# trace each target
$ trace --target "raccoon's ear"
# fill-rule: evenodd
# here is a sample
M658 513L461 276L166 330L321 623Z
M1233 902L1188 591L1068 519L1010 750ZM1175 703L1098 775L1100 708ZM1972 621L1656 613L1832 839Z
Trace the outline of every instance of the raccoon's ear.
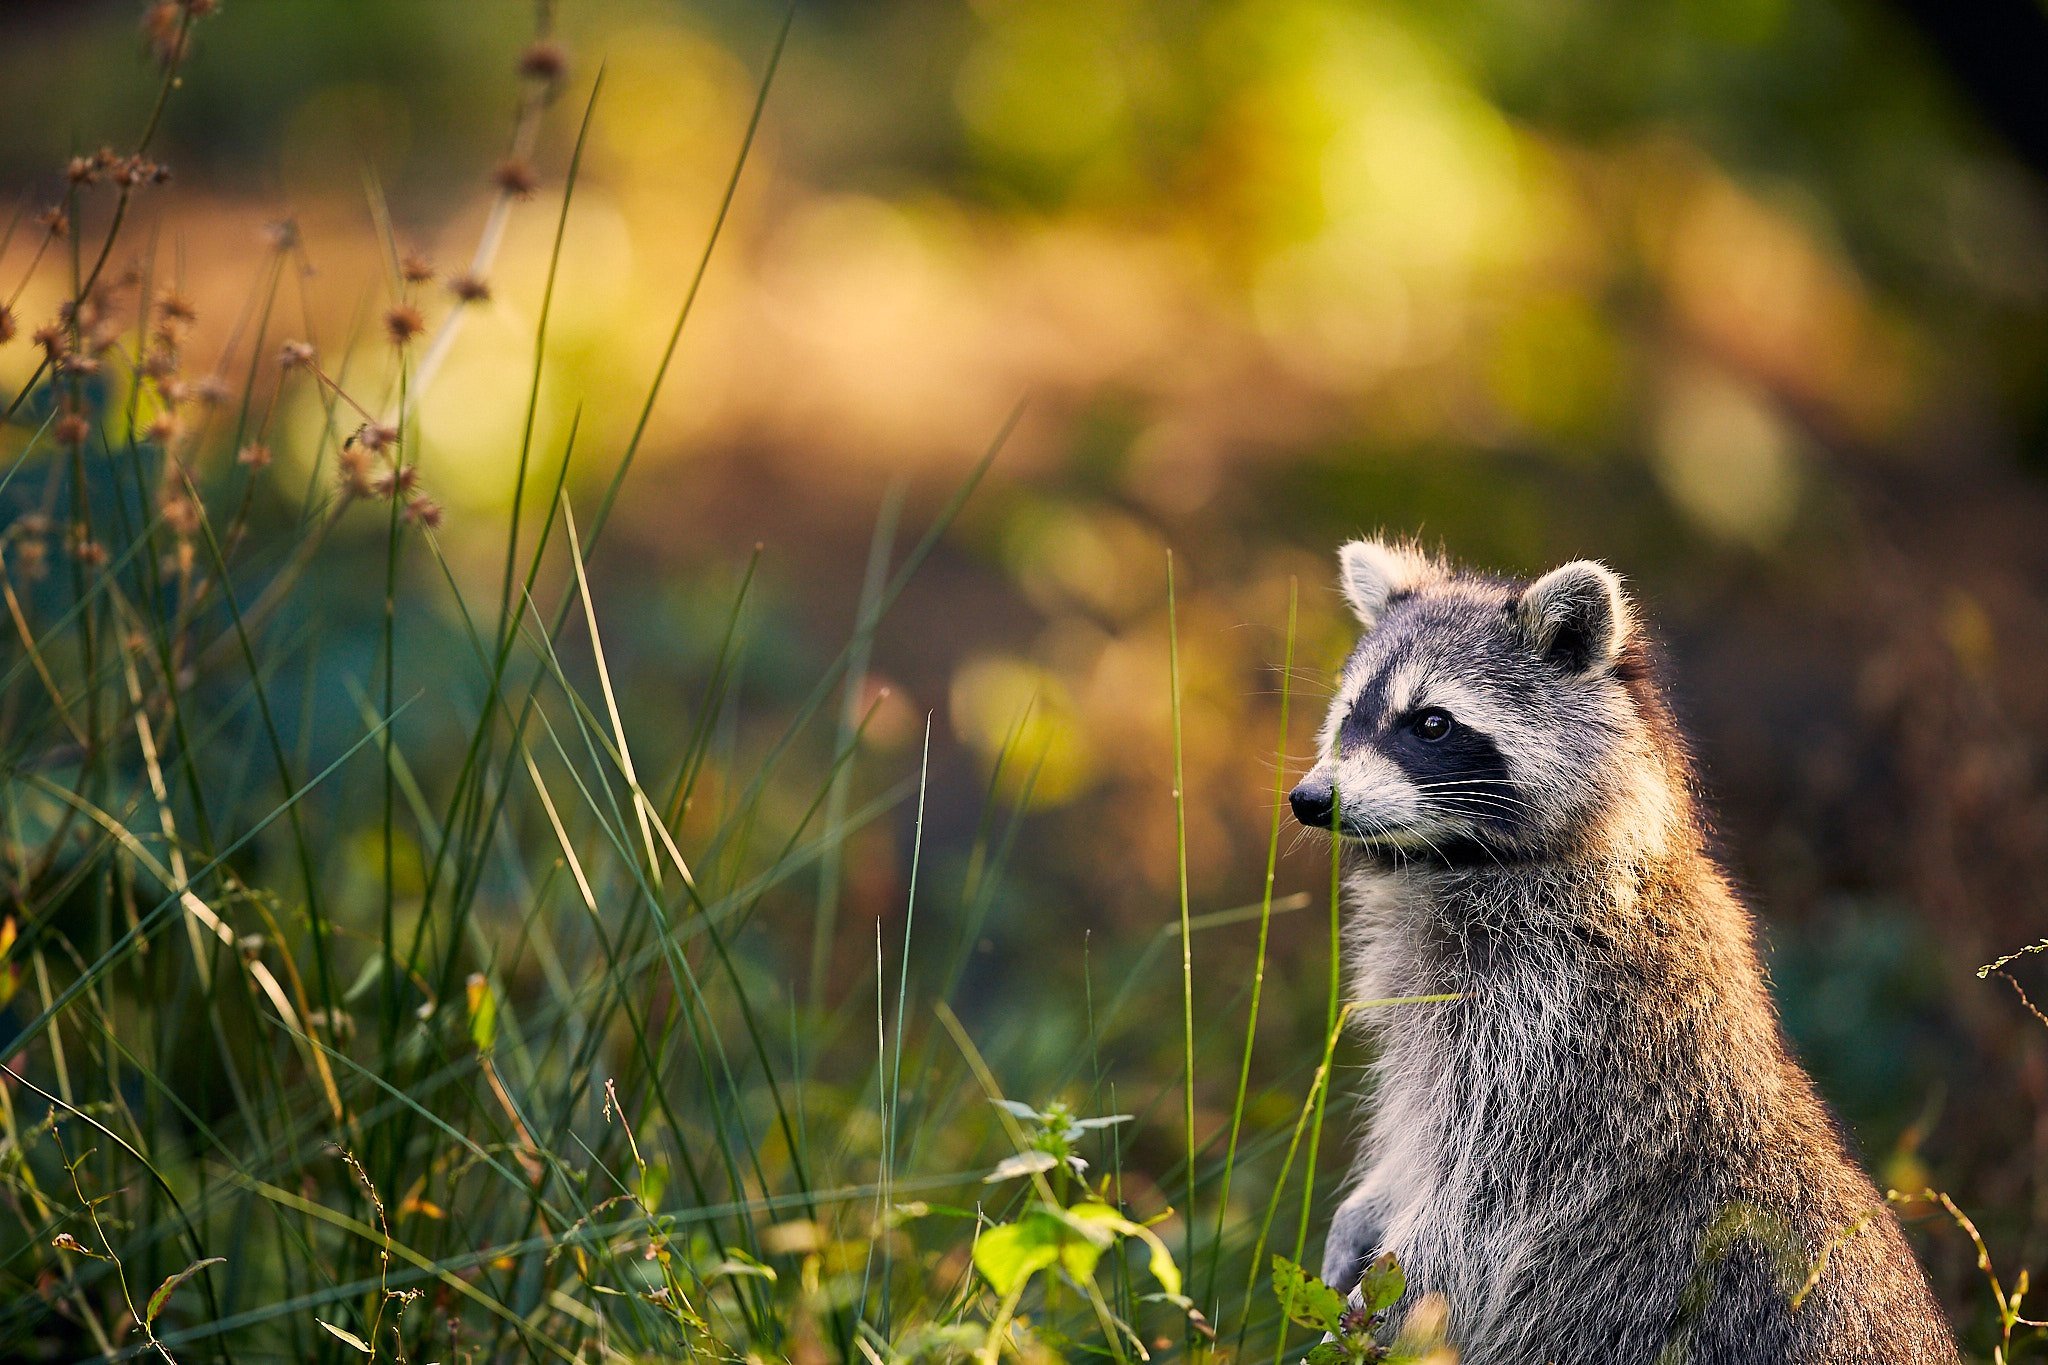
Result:
M1557 568L1530 585L1515 602L1513 611L1521 631L1538 653L1573 672L1587 672L1610 665L1622 650L1632 625L1632 611L1619 576L1598 562L1581 560Z
M1429 572L1429 561L1418 551L1373 540L1347 542L1340 550L1340 586L1353 611L1365 627L1372 628L1393 599L1416 588Z

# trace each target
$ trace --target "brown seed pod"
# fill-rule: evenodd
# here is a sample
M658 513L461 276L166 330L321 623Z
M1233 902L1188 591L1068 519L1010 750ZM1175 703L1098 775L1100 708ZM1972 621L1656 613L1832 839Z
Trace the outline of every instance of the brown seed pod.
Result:
M538 187L538 178L531 164L523 158L513 157L500 162L492 174L492 182L503 192L515 198L523 199L530 198Z
M419 309L410 304L400 303L387 310L384 321L387 333L394 345L402 347L408 344L425 329L425 320Z

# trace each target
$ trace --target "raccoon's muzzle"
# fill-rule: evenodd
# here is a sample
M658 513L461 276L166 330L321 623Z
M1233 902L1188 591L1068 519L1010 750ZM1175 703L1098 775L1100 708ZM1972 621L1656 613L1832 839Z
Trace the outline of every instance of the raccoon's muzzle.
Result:
M1289 793L1289 803L1296 818L1303 826L1325 829L1332 828L1335 803L1335 796L1333 787L1304 782Z

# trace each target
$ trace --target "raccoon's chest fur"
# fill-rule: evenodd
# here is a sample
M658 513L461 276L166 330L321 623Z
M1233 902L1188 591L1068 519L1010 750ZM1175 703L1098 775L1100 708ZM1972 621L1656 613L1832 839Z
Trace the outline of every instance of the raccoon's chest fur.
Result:
M1650 1360L1673 1322L1708 1228L1756 1182L1809 1179L1783 1135L1816 1100L1793 1083L1745 936L1721 932L1713 887L1676 885L1670 871L1613 865L1532 869L1458 877L1369 874L1353 882L1357 1000L1460 994L1457 1003L1392 1006L1366 1014L1379 1043L1361 1180L1386 1249L1400 1257L1415 1291L1443 1293L1471 1363L1544 1359L1550 1341L1592 1333L1622 1358Z
M1564 892L1554 885L1493 888L1490 896L1447 905L1403 877L1355 880L1354 999L1366 1002L1448 994L1464 997L1456 1003L1367 1007L1367 1026L1378 1038L1363 1182L1373 1193L1383 1249L1396 1253L1418 1291L1443 1293L1467 1332L1511 1309L1504 1299L1542 1269L1526 1262L1551 1239L1567 1205L1598 1205L1615 1175L1603 1097L1588 1092L1591 974L1553 908L1542 903ZM1589 1089L1606 1091L1624 1078L1606 1074Z
M1939 1312L1881 1198L1846 1149L1811 1083L1786 1052L1742 910L1703 856L1675 860L1530 866L1456 874L1378 869L1352 879L1354 998L1362 1002L1453 993L1458 1002L1366 1008L1366 1025L1378 1042L1355 1200L1379 1250L1393 1251L1406 1271L1411 1295L1443 1294L1464 1365L1591 1365L1595 1362L1934 1362L1954 1359ZM1828 1272L1796 1313L1788 1302L1808 1267L1833 1243Z

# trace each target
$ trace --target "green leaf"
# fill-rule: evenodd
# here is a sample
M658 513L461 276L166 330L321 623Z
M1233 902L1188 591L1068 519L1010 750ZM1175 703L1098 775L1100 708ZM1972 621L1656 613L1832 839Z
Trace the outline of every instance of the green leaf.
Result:
M1084 1238L1070 1237L1061 1243L1059 1256L1061 1267L1078 1282L1091 1281L1104 1249Z
M315 1321L328 1332L360 1353L366 1355L374 1354L371 1346L353 1333L326 1321L316 1317Z
M1393 1306L1405 1293L1405 1275L1393 1253L1384 1253L1367 1266L1358 1288L1368 1314L1378 1314Z
M640 1170L637 1183L639 1200L645 1208L651 1210L659 1207L670 1177L668 1165L664 1159L644 1165Z
M466 996L469 1018L469 1036L479 1052L488 1052L496 1037L498 1006L496 994L487 978L481 973L474 973L468 977L466 984Z
M1304 1357L1306 1365L1351 1365L1351 1354L1346 1347L1336 1342L1322 1342L1311 1348Z
M211 1257L196 1261L165 1279L149 1298L146 1308L144 1320L145 1324L153 1324L165 1304L178 1287L198 1272L211 1265L225 1262L225 1257Z
M1009 1297L1033 1276L1059 1259L1058 1237L1046 1235L1043 1216L1028 1213L1019 1223L998 1225L983 1231L973 1246L972 1258L976 1267L1000 1296Z
M1137 1235L1147 1243L1149 1249L1148 1266L1154 1278L1168 1294L1177 1297L1182 1295L1183 1283L1180 1271L1162 1240L1148 1229L1141 1229Z
M1182 1292L1182 1280L1178 1267L1162 1240L1148 1228L1128 1218L1106 1203L1090 1201L1075 1206L1065 1211L1068 1221L1083 1226L1098 1226L1120 1236L1138 1239L1148 1246L1148 1268L1168 1295L1179 1296Z
M774 1269L739 1248L726 1248L725 1258L703 1273L706 1280L722 1277L758 1277L770 1283L776 1283L779 1277Z
M1016 1223L986 1229L975 1244L973 1255L976 1266L1000 1295L1009 1295L1034 1275L1056 1264L1077 1281L1091 1281L1103 1252L1113 1244L1117 1231L1094 1212L1105 1209L1114 1218L1121 1218L1104 1205L1092 1204L1069 1210L1040 1205L1025 1213Z
M1091 1199L1067 1208L1054 1208L1049 1211L1051 1215L1061 1220L1081 1236L1102 1247L1107 1247L1120 1235L1129 1235L1137 1227L1112 1207L1098 1200Z
M385 975L386 961L381 957L371 957L365 964L355 980L342 994L343 1004L355 1005L369 993Z
M1284 1315L1297 1325L1335 1334L1346 1307L1344 1297L1286 1257L1275 1254L1272 1259L1274 1289Z

